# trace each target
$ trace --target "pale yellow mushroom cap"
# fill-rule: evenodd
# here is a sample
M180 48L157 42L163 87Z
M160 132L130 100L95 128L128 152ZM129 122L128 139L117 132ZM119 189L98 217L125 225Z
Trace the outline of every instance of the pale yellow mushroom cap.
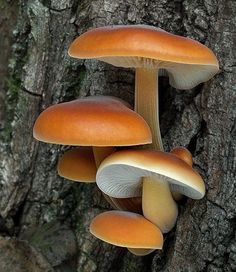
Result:
M98 169L96 180L99 188L105 193L113 197L130 197L141 196L142 192L142 177L157 177L160 182L169 182L171 189L182 194L194 199L201 199L205 193L205 185L200 175L195 170L182 160L176 156L166 152L146 150L122 150L114 153L105 159Z

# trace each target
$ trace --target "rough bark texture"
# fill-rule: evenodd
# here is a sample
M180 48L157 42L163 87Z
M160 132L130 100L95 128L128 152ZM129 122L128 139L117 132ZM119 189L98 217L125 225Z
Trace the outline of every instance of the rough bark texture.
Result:
M158 0L125 0L94 0L8 1L0 0L0 7L0 143L0 230L2 238L0 240L0 271L57 271L61 272L84 271L156 271L173 272L186 271L190 272L205 271L211 272L236 271L236 189L235 185L236 161L236 127L235 123L236 109L236 16L236 2L232 0ZM94 185L86 185L69 182L57 176L56 167L58 157L67 147L39 143L32 138L32 126L39 113L51 104L89 95L101 94L118 96L133 104L134 72L130 70L119 69L97 61L80 61L69 58L67 52L70 41L89 28L111 24L146 24L158 26L168 31L196 39L213 49L219 59L221 71L214 79L189 91L176 90L170 87L167 79L160 78L160 87L161 129L166 151L177 145L188 146L194 157L194 166L204 178L207 188L206 197L200 201L187 200L179 205L180 213L176 228L166 236L164 250L142 258L133 256L126 250L103 243L91 236L88 231L89 222L97 214L110 208ZM14 259L8 261L13 251Z

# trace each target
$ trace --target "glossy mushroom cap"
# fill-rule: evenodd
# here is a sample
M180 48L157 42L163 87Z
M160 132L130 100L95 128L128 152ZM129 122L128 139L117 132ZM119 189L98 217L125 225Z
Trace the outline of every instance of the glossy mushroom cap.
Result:
M133 248L154 249L161 249L163 245L163 236L159 228L150 222L141 215L129 212L121 211L110 211L97 215L92 221L90 227L90 231L93 235L102 240L106 242L117 246Z
M33 130L33 134L36 139L45 142L57 144L91 146L125 146L151 143L151 134L150 129L144 119L126 106L126 103L119 99L111 97L101 96L95 96L51 106L41 113L35 123Z
M157 177L160 181L164 182L168 181L172 190L180 193L194 199L201 199L205 193L205 186L201 176L186 163L176 156L162 151L140 150L122 150L114 153L105 159L98 169L96 180L98 187L106 194L113 197L134 197L141 196L142 192L142 177Z
M187 163L188 165L192 167L193 163L192 155L189 150L183 147L177 147L173 148L170 152L170 153L175 155Z
M65 152L61 158L59 160L57 168L58 172L60 176L70 180L81 182L95 182L96 178L96 172L97 170L94 158L93 151L91 147L79 147Z
M175 35L158 28L143 25L129 26L119 25L121 26L112 26L102 27L90 30L83 34L73 41L69 49L69 55L76 58L96 58L111 64L122 67L149 68L153 68L157 67L167 70L170 79L170 83L173 87L183 89L188 89L208 80L218 72L219 68L218 62L213 52L201 43L188 38Z

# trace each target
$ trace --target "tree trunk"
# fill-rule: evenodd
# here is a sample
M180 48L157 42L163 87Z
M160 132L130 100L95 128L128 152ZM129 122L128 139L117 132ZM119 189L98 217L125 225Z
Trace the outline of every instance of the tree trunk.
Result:
M235 123L236 109L236 22L235 18L236 4L235 0L158 0L130 0L104 1L70 0L46 1L42 0L8 1L0 0L0 8L0 187L0 271L56 271L60 272L107 271L156 271L173 272L186 271L190 272L201 271L215 272L226 271L236 271L236 188L235 184L236 162L236 127ZM94 60L76 60L69 57L67 53L68 46L75 37L91 28L112 24L145 24L157 26L176 34L193 38L205 44L215 52L220 62L221 72L208 82L188 91L174 90L165 78L160 78L160 121L165 150L169 151L173 147L179 145L187 147L192 153L194 158L194 168L198 170L205 180L207 189L206 197L200 201L186 200L179 205L180 212L176 228L165 237L164 249L145 257L136 257L124 249L106 244L91 236L88 230L89 223L94 216L102 211L111 209L95 186L70 182L59 177L55 171L58 158L68 147L40 143L32 138L32 129L34 122L41 111L52 104L90 95L111 95L120 97L133 104L134 96L134 71L119 68Z

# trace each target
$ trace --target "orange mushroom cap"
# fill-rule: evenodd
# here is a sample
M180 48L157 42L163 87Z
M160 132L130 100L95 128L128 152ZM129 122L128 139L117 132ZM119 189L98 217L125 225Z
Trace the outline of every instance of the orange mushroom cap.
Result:
M71 145L94 146L125 146L151 143L151 134L150 129L142 117L127 107L123 101L117 98L102 96L98 96L96 97L89 97L51 106L41 113L35 123L33 130L33 134L35 138L41 141L50 143Z
M108 243L122 247L150 249L161 249L163 245L163 236L159 228L146 219L141 215L129 212L123 211L109 211L98 215L92 221L90 225L90 231L93 235L102 240Z
M183 147L177 147L173 148L170 152L170 153L175 155L187 163L188 165L192 167L193 163L192 155L189 150Z
M61 158L59 160L57 168L58 172L59 175L70 180L82 182L95 182L96 178L96 172L97 170L94 158L93 151L91 147L79 147L65 152Z
M78 58L96 58L116 66L125 67L140 67L153 68L158 67L167 70L170 77L170 84L176 88L185 89L192 88L200 83L208 80L216 74L220 68L216 57L212 51L204 45L192 39L175 35L158 28L142 25L130 26L122 25L116 26L109 26L92 29L83 34L73 41L69 49L69 55Z

